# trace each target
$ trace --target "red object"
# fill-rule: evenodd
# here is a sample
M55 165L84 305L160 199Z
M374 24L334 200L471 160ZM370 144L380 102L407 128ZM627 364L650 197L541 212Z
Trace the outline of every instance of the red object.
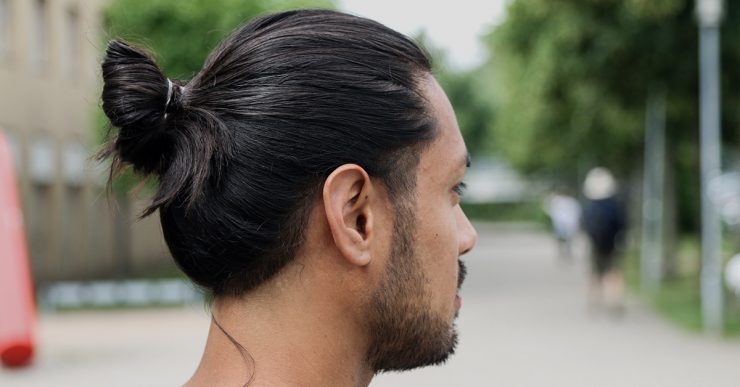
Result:
M35 310L33 296L33 291L21 210L16 180L14 175L12 154L8 144L0 129L0 359L6 367L20 367L30 364L33 357L34 345Z

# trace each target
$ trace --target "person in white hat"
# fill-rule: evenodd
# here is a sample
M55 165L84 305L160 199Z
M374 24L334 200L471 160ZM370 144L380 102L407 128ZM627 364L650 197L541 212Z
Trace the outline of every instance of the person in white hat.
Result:
M601 167L590 170L584 182L583 192L587 200L583 213L583 227L591 242L592 278L589 294L590 306L594 307L604 303L614 314L620 314L624 309L623 301L624 287L624 281L619 265L617 250L626 228L625 214L622 206L617 197L618 188L616 180L608 169Z

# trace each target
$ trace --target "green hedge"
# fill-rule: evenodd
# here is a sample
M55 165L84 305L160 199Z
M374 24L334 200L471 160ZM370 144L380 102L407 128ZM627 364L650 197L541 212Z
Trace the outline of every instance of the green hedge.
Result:
M472 220L507 222L535 222L545 225L549 222L547 217L542 210L540 204L536 202L519 202L517 203L462 203L461 206L466 215Z

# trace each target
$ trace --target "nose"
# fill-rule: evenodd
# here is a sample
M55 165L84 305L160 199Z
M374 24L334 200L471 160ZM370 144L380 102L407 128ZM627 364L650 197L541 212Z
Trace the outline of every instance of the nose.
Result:
M476 231L460 206L458 206L457 217L459 240L459 252L461 256L471 251L477 242L478 235Z

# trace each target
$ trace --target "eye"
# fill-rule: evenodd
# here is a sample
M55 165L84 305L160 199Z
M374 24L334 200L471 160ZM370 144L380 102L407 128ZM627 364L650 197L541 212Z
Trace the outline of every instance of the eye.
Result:
M467 187L466 183L464 182L460 182L453 187L453 191L459 196L463 196L464 193Z

